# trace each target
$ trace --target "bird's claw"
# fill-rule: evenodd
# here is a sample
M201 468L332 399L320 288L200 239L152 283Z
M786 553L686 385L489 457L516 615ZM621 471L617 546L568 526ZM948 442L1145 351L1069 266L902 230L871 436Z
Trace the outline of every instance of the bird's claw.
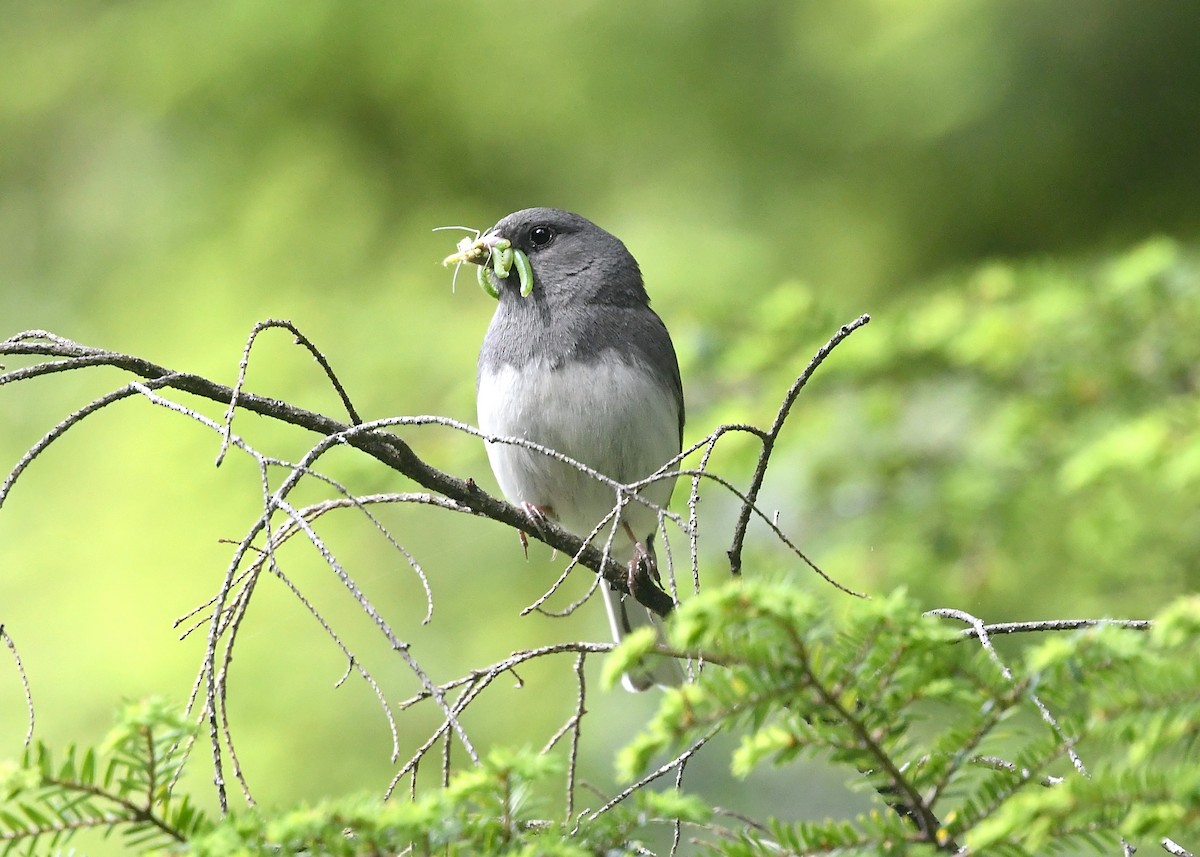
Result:
M533 529L540 536L545 536L544 523L554 516L553 509L548 506L540 506L523 501L520 505ZM524 530L518 530L519 537L527 560L528 558L528 536Z

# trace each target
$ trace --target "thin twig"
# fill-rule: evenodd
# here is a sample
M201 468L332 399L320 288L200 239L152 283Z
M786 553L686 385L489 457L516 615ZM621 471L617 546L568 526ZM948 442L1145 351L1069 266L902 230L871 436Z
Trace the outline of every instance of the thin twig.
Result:
M827 343L818 350L805 369L785 394L772 425L762 440L763 447L754 471L746 497L735 526L731 545L727 552L729 558L731 573L735 576L740 575L742 566L742 549L753 506L766 474L768 464L775 444L792 407L805 385L832 350L857 329L869 323L871 316L864 314L852 322L842 326Z
M720 731L720 725L717 725L673 759L665 763L626 788L606 802L603 806L585 815L584 820L592 821L613 808L633 794L665 775L675 770L690 759Z
M483 679L486 683L528 661L552 655L567 653L586 654L601 654L613 651L616 647L616 643L599 643L579 641L572 641L547 645L515 652L509 656L486 667L474 669L466 675L439 685L440 690L445 693L460 687L473 684ZM399 703L396 708L401 711L430 698L430 692L426 689Z
M1070 619L983 624L982 628L988 636L995 636L1020 633L1047 632L1058 632L1093 627L1113 626L1134 630L1150 630L1153 626L1153 620L1111 619ZM962 630L963 637L974 638L979 635L975 627L971 626ZM932 615L943 615L938 611L930 611Z
M232 425L239 397L244 386L249 364L251 350L259 334L267 329L278 328L286 329L294 335L296 343L306 348L322 368L327 378L339 396L346 410L352 424L356 425L362 422L345 389L323 353L289 320L268 319L255 324L245 344L239 366L238 376L223 421L222 444L216 459L216 465L220 466L229 448Z
M14 662L23 691L27 712L27 728L24 742L24 746L29 747L32 743L35 725L35 711L30 683L25 669L14 641L7 631L4 624L0 623L0 638L9 649Z
M974 764L1015 774L1023 780L1032 780L1034 773L1026 767L1018 768L1014 763L996 756L977 756L969 760ZM1038 780L1039 784L1045 787L1052 787L1064 783L1064 778L1052 775L1047 775Z
M566 787L566 800L565 817L569 820L574 814L575 790L578 770L579 751L582 738L582 729L583 719L587 712L586 703L586 685L584 669L586 653L581 651L577 656L575 666L578 692L575 711L571 719L572 724Z
M946 608L928 611L926 615L955 619L971 626L980 644L1007 681L1016 684L1016 678L996 652L990 641L990 637L982 620L964 611ZM1083 776L1089 776L1086 767L1074 748L1074 740L1065 734L1054 716L1036 693L1031 690L1026 694L1038 710L1043 720L1050 728L1054 735L1062 741L1077 772Z

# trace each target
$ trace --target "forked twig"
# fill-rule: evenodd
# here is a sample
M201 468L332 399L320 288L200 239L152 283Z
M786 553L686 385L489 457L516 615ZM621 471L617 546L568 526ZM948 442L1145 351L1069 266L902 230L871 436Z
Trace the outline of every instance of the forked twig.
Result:
M739 514L728 553L731 571L734 576L740 575L742 566L742 552L746 531L751 514L751 508L757 499L775 444L794 403L809 380L828 355L843 341L856 330L870 322L870 315L864 314L854 321L841 327L827 343L819 349L801 374L785 394L772 425L762 438L762 449L746 495L746 499Z
M217 467L221 464L229 448L232 425L241 392L244 386L252 348L261 332L274 328L282 328L292 333L295 338L295 344L305 347L321 367L330 383L340 398L352 424L357 425L362 422L345 389L326 357L292 322L287 320L268 319L255 324L245 344L239 366L238 374L227 409L225 413L221 447L216 459Z

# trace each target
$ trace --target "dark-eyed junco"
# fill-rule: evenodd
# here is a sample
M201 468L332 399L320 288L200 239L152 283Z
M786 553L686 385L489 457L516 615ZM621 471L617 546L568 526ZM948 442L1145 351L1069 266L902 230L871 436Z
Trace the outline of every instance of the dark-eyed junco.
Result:
M498 298L498 306L484 340L478 361L477 400L479 427L489 435L527 439L564 454L626 486L652 476L681 451L684 405L678 362L668 331L649 303L638 264L620 240L579 215L552 208L531 208L508 215L476 239L465 239L450 259L481 264L481 284ZM504 443L487 443L489 461L504 496L527 511L535 528L540 517L549 517L582 538L587 537L618 503L617 491L565 463L528 448ZM653 549L658 514L635 499L626 501L612 541L612 557L629 563L630 573L656 573ZM634 628L657 619L637 603L600 582L616 641ZM678 660L653 656L624 678L631 691L681 683L683 672ZM667 506L676 479L667 476L642 487L637 493L659 507ZM592 541L601 548L608 540L611 522Z

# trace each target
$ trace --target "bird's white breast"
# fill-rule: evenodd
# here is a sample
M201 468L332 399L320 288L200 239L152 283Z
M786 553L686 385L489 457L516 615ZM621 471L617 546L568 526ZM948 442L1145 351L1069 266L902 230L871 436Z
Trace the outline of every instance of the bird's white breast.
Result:
M532 361L520 367L505 365L480 371L477 403L480 428L489 435L515 437L533 441L569 456L625 485L651 475L679 452L679 413L674 396L643 368L611 352L594 363L568 363L553 369L545 361ZM534 450L508 444L489 442L486 449L500 488L510 501L551 508L564 527L583 537L616 505L616 491L574 468ZM623 515L641 541L653 532L656 522L655 513L633 500ZM639 493L661 507L669 501L674 479L659 481Z

